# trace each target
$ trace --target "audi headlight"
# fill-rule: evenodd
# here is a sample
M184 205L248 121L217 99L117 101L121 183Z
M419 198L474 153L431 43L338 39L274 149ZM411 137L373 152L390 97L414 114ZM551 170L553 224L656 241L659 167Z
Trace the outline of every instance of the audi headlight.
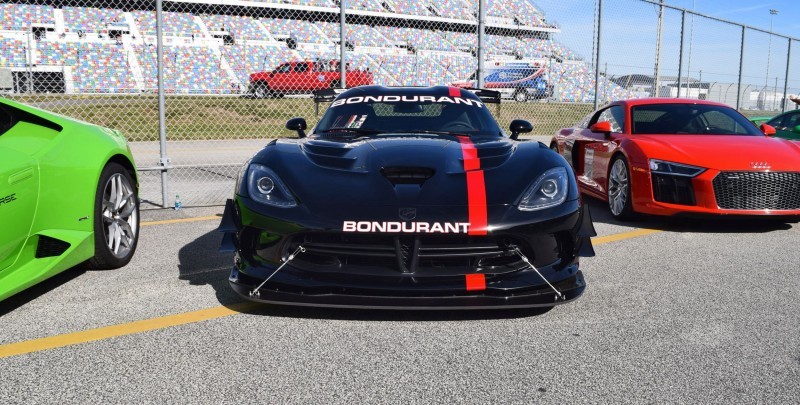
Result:
M251 164L248 169L247 182L248 193L250 197L257 201L265 204L283 208L291 208L297 205L296 201L287 188L276 174L268 168L259 164Z
M649 166L652 173L686 177L694 177L704 172L706 169L704 168L688 165L654 159L649 159Z
M563 167L558 167L548 170L537 179L524 193L517 207L523 211L531 211L540 210L556 206L562 203L566 200L568 193L568 177L567 170Z

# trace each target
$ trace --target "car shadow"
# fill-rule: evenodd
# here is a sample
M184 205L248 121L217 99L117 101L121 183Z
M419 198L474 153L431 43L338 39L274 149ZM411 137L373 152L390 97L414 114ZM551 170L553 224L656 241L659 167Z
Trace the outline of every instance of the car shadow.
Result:
M47 294L76 278L84 274L87 270L85 265L81 264L60 273L50 278L16 294L0 302L0 317L12 312L24 306L42 296Z
M646 215L641 215L630 221L619 221L613 217L606 202L591 197L583 196L583 202L589 205L593 222L622 226L651 229L674 232L711 233L764 233L792 229L792 223L797 223L800 218L793 219L764 217L737 217L719 216L688 217L678 216L673 217Z
M268 304L249 302L234 292L228 284L228 277L232 264L233 253L219 253L218 249L223 235L215 230L203 235L179 249L179 278L188 282L192 285L208 285L212 287L220 304L235 311L260 316L336 320L399 321L446 321L523 318L545 314L549 310L537 308L523 309L473 310L395 310L324 308Z

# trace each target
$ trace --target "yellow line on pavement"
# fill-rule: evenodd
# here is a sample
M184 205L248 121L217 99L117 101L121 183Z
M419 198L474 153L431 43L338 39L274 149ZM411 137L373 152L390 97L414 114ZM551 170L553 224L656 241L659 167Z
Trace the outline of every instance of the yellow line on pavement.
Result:
M227 307L222 306L179 314L143 320L127 323L38 339L9 344L0 346L0 358L13 356L95 341L187 324L200 322L232 315L240 313L254 307L256 305L248 302Z
M217 220L221 219L221 217L217 215L211 216L195 217L187 218L183 218L167 220L155 221L141 222L139 226L147 226L158 225L179 223L192 222L212 220L216 219Z
M661 232L660 230L648 229L638 229L632 231L592 238L593 245L599 245L612 242L644 236L656 233Z
M221 306L185 313L143 320L43 338L2 345L0 345L0 358L14 356L84 343L140 333L149 331L221 318L241 313L256 308L258 304L249 302L228 306ZM593 244L597 245L649 235L661 231L648 229L639 229L633 231L599 237L592 238ZM207 220L219 218L216 216L211 216L142 223L142 225L150 225Z

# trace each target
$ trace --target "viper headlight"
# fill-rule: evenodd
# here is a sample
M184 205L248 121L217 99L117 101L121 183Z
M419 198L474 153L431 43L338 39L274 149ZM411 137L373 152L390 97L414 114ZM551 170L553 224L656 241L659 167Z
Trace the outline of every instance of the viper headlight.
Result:
M654 159L649 159L649 166L652 173L688 177L694 177L702 173L706 170L705 168L665 161Z
M283 208L291 208L297 205L296 201L287 188L276 174L268 168L259 164L251 164L248 169L247 178L247 186L250 197L257 201L265 204Z
M556 206L562 203L566 200L568 192L568 177L567 170L563 167L558 167L548 170L537 179L532 184L524 193L517 207L523 211L532 211L539 210Z

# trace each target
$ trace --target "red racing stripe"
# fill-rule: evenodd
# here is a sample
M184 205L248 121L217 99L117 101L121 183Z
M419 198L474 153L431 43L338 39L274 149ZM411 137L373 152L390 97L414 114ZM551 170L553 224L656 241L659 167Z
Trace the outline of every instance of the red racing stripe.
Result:
M477 150L469 137L463 136L459 136L458 138L462 148L462 154L466 176L468 201L469 235L487 235L488 219L484 173L480 168L480 161L477 155Z
M461 92L459 88L453 87L448 87L450 97L459 97L461 96Z
M478 157L477 149L469 137L465 136L458 136L459 142L461 143L462 151L462 156L464 163L464 171L480 170L480 160Z
M465 274L466 288L467 291L482 291L486 289L485 274Z

